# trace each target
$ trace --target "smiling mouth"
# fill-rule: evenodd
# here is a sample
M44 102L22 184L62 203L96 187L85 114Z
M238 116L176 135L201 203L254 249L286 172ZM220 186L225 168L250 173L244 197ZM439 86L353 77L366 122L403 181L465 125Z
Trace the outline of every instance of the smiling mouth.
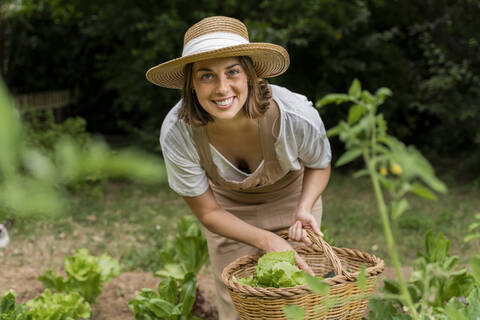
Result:
M215 104L221 107L226 107L231 105L234 99L234 97L232 97L222 100L212 100Z

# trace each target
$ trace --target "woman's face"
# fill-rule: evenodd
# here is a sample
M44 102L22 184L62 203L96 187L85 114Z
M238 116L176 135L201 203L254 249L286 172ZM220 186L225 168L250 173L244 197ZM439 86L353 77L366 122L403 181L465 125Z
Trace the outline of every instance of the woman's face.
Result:
M200 105L216 120L229 120L244 116L242 108L246 101L248 96L248 82L246 74L238 59L233 56L228 58L220 58L207 60L194 63L192 72L193 84Z

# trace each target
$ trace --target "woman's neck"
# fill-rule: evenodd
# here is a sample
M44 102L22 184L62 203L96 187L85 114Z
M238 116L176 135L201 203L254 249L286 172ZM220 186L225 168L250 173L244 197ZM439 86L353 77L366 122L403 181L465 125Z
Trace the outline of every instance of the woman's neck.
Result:
M216 119L212 122L209 122L207 126L209 133L215 135L220 135L230 133L238 132L240 133L250 129L255 126L257 126L257 119L252 119L243 114L242 116L237 117L233 119Z

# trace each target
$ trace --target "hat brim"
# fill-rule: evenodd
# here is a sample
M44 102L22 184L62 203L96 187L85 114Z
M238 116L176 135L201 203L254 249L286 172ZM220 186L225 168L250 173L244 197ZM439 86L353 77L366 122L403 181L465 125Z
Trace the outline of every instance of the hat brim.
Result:
M175 89L182 89L184 84L184 68L186 64L209 59L242 56L249 56L252 60L258 77L263 78L267 78L277 76L285 72L289 66L289 56L286 50L282 47L274 44L266 43L250 43L248 44L238 45L210 51L187 56L174 59L150 68L146 73L147 80L159 86Z

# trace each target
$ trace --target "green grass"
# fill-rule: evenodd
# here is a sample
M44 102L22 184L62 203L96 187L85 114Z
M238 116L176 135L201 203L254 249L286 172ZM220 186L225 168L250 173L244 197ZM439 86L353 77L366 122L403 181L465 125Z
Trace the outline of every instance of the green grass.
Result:
M107 184L101 192L78 194L72 197L70 210L61 218L49 221L19 221L13 231L14 236L31 240L44 234L54 235L58 242L74 234L76 248L86 247L95 254L108 253L121 261L127 271L140 268L146 271L155 271L161 266L158 253L167 239L174 234L176 222L183 216L191 213L183 200L165 185L157 186L142 186L127 182L115 181ZM416 256L417 252L424 249L424 234L431 228L435 233L442 232L451 240L451 253L460 255L464 261L474 253L478 253L478 241L468 245L463 244L463 238L476 213L480 212L480 188L471 184L454 184L449 182L449 194L439 196L439 200L435 202L414 197L409 197L410 209L393 223L399 251L404 265L409 264ZM328 233L335 241L335 246L353 248L376 254L389 262L389 258L381 224L370 182L367 178L354 179L349 175L333 172L330 183L324 194L324 204L323 225L327 227Z
M418 251L424 251L424 235L429 229L436 233L441 232L451 240L450 253L460 255L464 261L474 253L478 253L478 243L464 244L463 239L468 229L468 225L473 222L475 214L480 212L480 189L471 184L454 184L447 180L449 191L444 195L438 195L438 201L432 201L414 196L407 197L410 207L399 219L392 222L398 249L403 261L409 263L416 257ZM328 228L329 234L336 240L336 246L355 248L373 253L383 258L389 263L388 250L384 239L382 227L370 181L366 178L355 179L348 175L333 173L329 186L324 195L324 212L322 224Z

